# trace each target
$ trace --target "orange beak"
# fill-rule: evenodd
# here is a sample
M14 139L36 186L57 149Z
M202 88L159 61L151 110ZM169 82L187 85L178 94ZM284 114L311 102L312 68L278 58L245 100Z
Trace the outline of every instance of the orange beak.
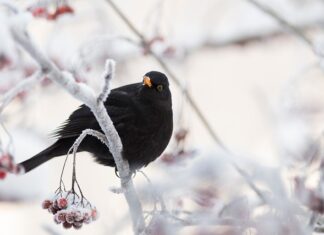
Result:
M145 85L151 88L152 87L152 83L150 78L148 76L144 76L143 85Z

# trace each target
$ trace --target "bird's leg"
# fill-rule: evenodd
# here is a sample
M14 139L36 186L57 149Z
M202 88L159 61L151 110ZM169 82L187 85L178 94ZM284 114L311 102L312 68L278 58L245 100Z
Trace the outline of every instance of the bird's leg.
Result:
M136 170L130 170L129 175L125 178L129 179L134 178L136 175ZM121 178L118 172L118 170L116 166L115 169L115 175L119 178Z
M119 178L121 177L119 176L117 167L115 167L115 175Z

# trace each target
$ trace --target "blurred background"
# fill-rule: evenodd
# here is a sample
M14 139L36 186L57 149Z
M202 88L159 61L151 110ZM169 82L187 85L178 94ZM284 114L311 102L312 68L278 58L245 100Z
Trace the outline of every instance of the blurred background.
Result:
M142 80L143 75L148 71L157 70L168 74L173 97L174 125L174 137L164 155L143 170L164 195L169 210L205 207L213 197L213 210L218 210L235 195L251 195L245 182L223 159L234 159L252 175L258 178L260 171L267 175L268 185L279 183L275 177L288 176L282 181L289 195L289 177L306 173L304 164L314 147L320 152L323 126L324 86L322 56L324 52L324 2L320 0L275 0L271 1L229 0L125 0L113 1L128 19L126 23L112 6L110 1L100 0L41 1L11 1L26 12L27 28L33 41L60 69L70 71L79 82L85 82L99 93L103 80L102 75L106 58L111 58L117 61L116 76L112 83L113 88ZM92 234L132 234L131 223L123 196L112 193L108 188L119 186L119 180L112 169L96 164L88 153L79 153L77 161L78 180L88 200L96 206L100 214L98 221L85 226L80 230L65 230L53 222L52 215L41 209L41 203L44 199L52 197L58 186L64 158L56 158L24 176L8 175L0 184L0 219L1 235ZM34 155L54 141L49 135L81 104L59 86L45 79L18 95L0 114L1 127L0 134L2 151L10 152L17 163ZM2 6L0 13L0 97L13 88L37 69L37 64L15 43L10 35L10 17L6 8ZM197 176L185 173L191 166L210 162L212 173L217 175L215 180L217 195L199 197L196 189L208 182L202 179L199 183L182 190L177 185L170 189L167 185L178 177L185 182L194 182ZM152 201L149 191L150 185L142 174L138 173L134 179L146 212L152 209ZM175 231L155 234L237 234L205 226L180 229ZM210 133L188 99L186 92L191 97L214 132L233 155L225 151ZM71 183L72 165L71 160L65 171L64 179L67 185ZM127 23L133 25L146 39L145 45ZM69 11L58 14L57 9L62 6L69 6ZM161 65L161 61L166 64L168 71ZM190 192L193 187L196 191L190 196ZM179 82L180 86L174 82L174 76ZM238 234L254 234L244 231ZM295 173L286 172L293 169ZM38 9L46 10L47 14Z

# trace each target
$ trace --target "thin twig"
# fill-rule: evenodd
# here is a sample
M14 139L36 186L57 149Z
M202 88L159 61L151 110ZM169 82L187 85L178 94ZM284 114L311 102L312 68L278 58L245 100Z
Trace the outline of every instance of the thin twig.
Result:
M8 104L20 93L24 91L28 90L37 83L43 78L45 74L44 75L41 71L37 71L30 76L26 78L20 82L11 89L4 94L0 102L0 114Z
M204 224L206 227L206 225L215 226L221 226L242 227L246 227L244 228L251 227L257 227L257 224L251 220L240 219L230 218L223 218L211 217L210 214L191 214L185 217L181 218L173 214L166 211L162 211L159 213L181 224L181 226L195 226ZM146 213L150 214L150 211Z
M306 45L310 47L312 51L314 51L315 54L320 56L316 50L314 50L314 44L312 40L300 29L289 22L281 16L268 6L267 6L263 4L258 1L254 0L246 0L264 13L268 15L272 18L276 20L277 22L288 30L304 42L305 42Z
M104 78L104 86L102 91L97 100L98 103L103 102L107 99L108 95L110 92L110 80L114 77L115 69L115 62L112 60L107 60L105 65Z
M156 208L156 200L158 200L161 206L161 210L164 211L166 211L166 205L162 197L163 196L159 194L154 187L154 186L150 179L144 172L140 170L139 172L142 174L149 184L153 193L155 197L154 204L154 211Z

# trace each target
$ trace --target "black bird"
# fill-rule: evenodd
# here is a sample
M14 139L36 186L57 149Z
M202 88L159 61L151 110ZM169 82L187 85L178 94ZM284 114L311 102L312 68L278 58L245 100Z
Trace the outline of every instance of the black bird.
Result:
M121 139L123 146L123 158L129 161L131 170L133 171L147 165L161 155L168 144L172 134L173 126L172 102L168 79L163 73L152 71L144 75L143 82L126 85L112 90L104 104L108 112ZM58 138L55 143L33 157L19 164L19 166L23 168L24 172L28 172L56 156L66 155L68 151L78 137L84 129L91 129L103 132L91 111L86 105L81 105L78 109L73 112L66 121L54 134ZM95 137L87 136L80 145L78 152L85 151L91 153L98 163L108 166L115 167L115 162L108 148Z

